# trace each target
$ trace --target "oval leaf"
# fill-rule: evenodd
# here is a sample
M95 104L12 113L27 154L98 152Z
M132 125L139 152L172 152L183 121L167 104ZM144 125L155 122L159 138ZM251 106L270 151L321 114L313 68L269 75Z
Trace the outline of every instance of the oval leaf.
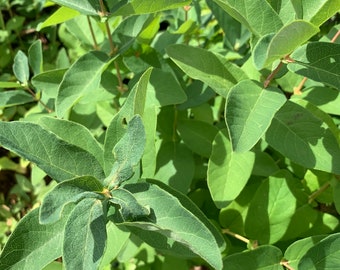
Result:
M270 125L271 121L275 114L286 101L284 94L277 88L273 87L264 88L260 83L250 80L242 81L232 88L226 100L225 115L226 122L231 140L233 149L236 152L244 152L248 151L258 142Z
M151 244L156 244L159 248L163 242L164 251L179 248L178 256L183 250L177 243L184 245L184 250L188 249L205 260L215 269L222 269L222 262L219 247L213 234L200 219L186 209L177 198L156 185L152 185L148 183L139 183L127 185L123 187L132 192L140 204L149 206L152 213L145 221L133 222L127 222L121 223L129 228L145 241ZM152 240L161 240L157 243ZM146 231L148 233L142 233Z
M15 56L14 59L13 68L13 72L16 77L21 84L26 85L29 79L29 70L28 59L26 55L20 49Z
M104 174L101 166L93 155L77 146L69 144L58 137L54 134L44 129L40 126L36 124L28 122L16 122L14 121L9 123L5 122L0 122L0 143L2 146L35 163L56 181L61 181L72 178L85 175L91 175L98 179L104 179Z
M322 170L328 172L332 172L336 174L340 174L340 148L337 140L328 126L315 115L306 109L288 100L285 105L279 110L273 119L271 125L267 131L265 137L269 145L294 162L308 168Z
M307 41L313 36L319 32L319 28L310 23L300 20L296 20L287 25L282 28L274 35L272 34L262 37L256 45L253 53L254 63L257 69L260 70L269 66L276 60L280 59L294 51L297 47L301 45Z
M218 132L213 143L211 156L208 165L208 173L207 180L209 189L215 204L219 208L225 207L233 200L237 197L245 186L251 174L255 159L255 154L252 152L244 152L240 153L234 152L232 150L231 144L227 136L226 132Z

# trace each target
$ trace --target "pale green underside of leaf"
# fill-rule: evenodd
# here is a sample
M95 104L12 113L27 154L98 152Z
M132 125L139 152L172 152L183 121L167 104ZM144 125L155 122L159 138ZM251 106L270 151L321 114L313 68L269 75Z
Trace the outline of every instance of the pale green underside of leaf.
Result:
M178 44L169 46L166 50L167 53L174 62L187 74L194 79L200 80L207 84L220 95L226 97L229 89L239 81L248 78L243 71L235 65L223 58L223 57L206 50L185 45L180 45Z
M29 47L28 52L28 62L33 71L34 75L36 75L43 71L43 59L42 44L41 40L37 40Z
M225 131L220 131L216 136L213 143L211 156L209 160L207 178L209 190L216 206L219 208L225 207L238 196L246 184L251 174L255 159L255 154L252 152L244 152L240 153L232 151L231 143L230 142Z
M91 175L99 179L104 179L104 174L102 168L93 155L86 151L74 145L72 145L62 140L52 133L44 129L40 126L36 124L27 122L0 122L0 143L2 146L35 163L55 180L60 181L83 175Z
M255 66L259 70L265 68L269 66L276 60L280 59L289 54L293 51L299 46L308 41L311 37L319 32L319 28L308 22L300 20L296 20L283 27L275 34L269 34L262 37L256 45L254 49L253 57Z
M226 122L231 140L233 149L236 152L244 152L248 151L258 142L270 125L271 121L275 114L286 101L284 94L277 88L273 87L265 88L260 83L249 80L243 80L232 88L226 100L225 115Z
M312 79L316 81L321 82L334 87L340 90L340 44L324 42L313 42L305 45L297 49L290 57L296 61L288 64L288 69L300 75L302 75Z
M39 209L34 209L21 220L8 240L0 256L0 269L5 270L40 270L45 266L62 255L62 242L65 223L68 217L67 213L61 220L56 223L49 225L40 225L38 219Z
M224 266L223 270L229 270L254 269L278 270L282 269L280 262L282 258L282 253L280 249L274 246L264 245L253 250L240 253L237 253L227 257L224 260Z
M159 234L165 236L171 241L175 241L180 243L205 260L215 269L222 269L222 264L220 252L214 236L202 221L184 207L177 198L157 186L146 183L140 183L138 184L127 185L123 187L132 192L141 205L148 205L154 215L154 218L151 217L149 222L140 222L122 223L123 225L138 228L145 230L151 230L155 235ZM167 248L171 248L169 245Z
M56 108L56 112L59 118L63 118L71 107L78 102L79 102L84 95L97 90L100 84L101 77L102 73L105 69L113 60L108 58L107 54L97 51L91 51L78 59L66 72L60 85L59 84L58 95L55 104Z
M14 58L13 68L13 72L16 77L20 83L26 85L29 79L29 71L28 58L20 49L16 54Z
M307 168L311 168L333 173L340 174L340 151L339 144L328 126L310 112L297 104L288 101L277 113L273 119L271 125L266 133L266 140L272 147L291 160Z
M104 215L102 201L91 198L86 198L79 202L72 211L67 222L66 221L63 246L63 261L66 269L91 269L95 270L97 269L105 249L105 245L107 236L106 231L106 221Z

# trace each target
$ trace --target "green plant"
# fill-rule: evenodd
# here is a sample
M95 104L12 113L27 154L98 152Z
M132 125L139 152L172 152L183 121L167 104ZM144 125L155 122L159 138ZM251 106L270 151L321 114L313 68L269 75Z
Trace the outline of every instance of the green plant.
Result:
M35 164L57 183L49 187L49 193L36 199L40 205L22 218L9 238L0 256L0 269L50 269L63 263L66 269L128 269L133 266L138 269L166 269L176 267L187 269L194 265L206 265L214 269L326 269L338 266L340 238L339 230L340 144L339 130L340 46L338 42L340 0L308 1L229 0L185 1L69 1L60 0L52 2L63 5L38 25L38 29L58 33L50 63L44 63L48 49L44 50L40 40L31 43L27 54L18 49L13 60L14 79L0 81L0 106L3 110L0 126L0 145ZM57 49L57 41L64 46Z

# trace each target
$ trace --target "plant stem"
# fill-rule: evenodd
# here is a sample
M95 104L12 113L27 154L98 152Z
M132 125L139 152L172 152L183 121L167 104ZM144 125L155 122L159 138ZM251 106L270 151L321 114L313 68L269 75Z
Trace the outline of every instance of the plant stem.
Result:
M283 66L283 62L281 61L279 64L271 73L266 79L264 83L264 88L267 88L271 81L279 71L282 67Z
M280 264L281 265L285 267L286 269L290 270L294 270L294 268L290 266L288 261L281 261Z
M245 243L248 244L250 243L250 240L238 234L232 232L228 229L222 229L222 233L225 233L232 236L237 239L240 240Z
M33 90L28 87L25 87L25 91L26 90L32 95L34 99L40 103L46 110L48 113L52 113L54 111L48 107L44 102L37 98L35 93L34 92Z
M94 44L93 46L95 50L99 50L99 48L94 32L92 24L89 16L87 16L87 20L89 25L90 31Z
M304 77L301 81L298 86L294 88L294 94L299 95L303 92L301 90L307 80L307 77ZM340 30L338 30L336 34L333 37L330 42L333 43L335 42L340 35Z
M309 196L309 198L308 203L310 204L321 194L330 186L330 182L327 182L316 191Z

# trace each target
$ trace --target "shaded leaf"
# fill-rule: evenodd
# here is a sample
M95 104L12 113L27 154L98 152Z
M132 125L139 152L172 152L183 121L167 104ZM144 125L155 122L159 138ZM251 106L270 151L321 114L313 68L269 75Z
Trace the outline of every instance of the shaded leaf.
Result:
M96 179L87 175L82 177L76 178L64 181L60 183L51 190L44 198L41 205L40 210L39 220L41 224L46 224L53 223L59 220L66 205L70 203L76 203L81 200L85 198L100 198L104 199L104 195L97 194L103 190L103 185Z
M110 203L121 206L120 207L119 211L121 215L120 219L121 218L123 222L134 221L147 216L150 214L150 209L147 207L140 205L132 193L127 190L123 188L119 188L111 191L111 196L112 196L109 200Z
M50 225L43 225L39 223L39 208L33 210L22 218L12 233L0 255L0 268L4 270L10 269L15 270L39 270L62 255L62 244L64 228L68 215L68 210L65 214L62 219L55 223Z
M340 233L336 233L325 238L309 249L307 252L300 260L298 267L303 270L326 269L336 269L340 264Z
M282 253L280 249L274 246L264 245L253 250L234 254L227 257L223 260L224 266L223 270L238 270L242 269L253 270L263 269L270 270L281 270L282 268L280 263L282 258Z
M285 105L279 110L273 119L271 125L267 131L265 137L270 146L274 148L282 154L296 163L308 168L316 169L339 174L340 172L340 168L338 165L340 161L340 148L338 143L332 132L326 124L316 116L302 107L294 103L287 101Z
M226 97L229 89L237 83L237 82L247 78L246 74L239 68L221 56L208 51L201 48L197 48L185 45L176 44L167 47L166 52L175 63L187 74L194 79L200 80L207 84L220 95Z
M211 194L215 204L218 208L222 208L226 206L237 197L245 186L251 174L255 160L255 156L253 152L242 152L244 153L233 152L231 144L227 136L225 131L220 131L216 136L212 146L212 152L209 160L207 177L208 185Z
M272 87L264 88L259 82L248 80L243 80L232 88L227 98L225 108L225 117L233 149L236 152L245 152L249 150L258 142L270 125L271 121L275 114L285 102L286 98L282 92L278 88Z
M85 175L90 175L95 177L102 180L104 176L102 168L93 155L86 151L74 145L72 145L62 140L52 133L44 129L40 126L36 124L28 122L16 122L14 121L9 123L5 122L0 122L0 144L4 147L36 164L54 179L57 181L61 181L75 177Z
M334 87L340 90L340 44L324 42L311 42L297 49L290 57L295 61L288 64L288 69L300 75L302 75L312 79L316 81L321 82Z
M92 198L88 198L79 202L74 208L70 215L68 220L65 225L63 248L63 262L66 269L97 269L105 249L106 240L107 236L106 231L106 221L101 201Z
M28 61L33 71L34 75L36 75L42 72L43 68L43 60L42 45L41 40L37 40L29 47L28 54Z
M33 102L35 101L34 97L25 91L23 90L10 90L12 91L8 91L0 92L0 107L8 107L16 105L24 104L28 103Z
M194 152L204 157L210 157L211 152L212 148L212 143L218 131L217 128L207 123L201 121L191 120L180 120L177 127L181 137L186 145Z
M320 32L318 28L312 24L301 20L296 20L283 27L275 34L269 34L262 37L258 42L254 48L253 55L254 63L257 69L259 70L269 66L276 60L280 59L294 51L296 48L304 43L317 33Z

